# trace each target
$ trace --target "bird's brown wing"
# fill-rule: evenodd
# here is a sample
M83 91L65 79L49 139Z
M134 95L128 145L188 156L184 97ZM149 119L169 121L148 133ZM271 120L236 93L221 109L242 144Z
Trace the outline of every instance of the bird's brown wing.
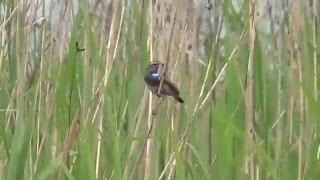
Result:
M166 83L172 91L172 93L176 94L174 95L179 95L179 93L180 93L178 89L174 84L174 83L167 78L165 78L164 81L164 83Z
M164 90L165 88L167 93L168 91L168 94L172 95L178 102L183 103L184 103L184 100L180 97L180 93L178 89L174 84L173 82L167 79L165 79L164 84Z

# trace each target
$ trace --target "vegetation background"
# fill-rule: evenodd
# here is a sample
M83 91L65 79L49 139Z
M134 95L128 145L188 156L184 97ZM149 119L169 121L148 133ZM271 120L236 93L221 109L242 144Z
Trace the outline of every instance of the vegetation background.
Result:
M264 1L250 0L203 0L199 1L185 0L168 1L122 0L107 1L1 0L0 5L0 124L0 179L196 179L319 179L320 114L318 69L319 47L319 4L317 0L268 0ZM153 59L158 59L168 65L169 76L179 87L186 103L178 104L170 97L158 106L158 98L152 98L143 80L146 65Z

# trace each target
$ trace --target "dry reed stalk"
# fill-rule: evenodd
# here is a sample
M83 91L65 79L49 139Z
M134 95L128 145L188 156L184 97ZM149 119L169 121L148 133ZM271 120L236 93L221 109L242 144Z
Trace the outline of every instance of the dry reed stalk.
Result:
M318 77L317 66L317 61L318 63L317 56L317 28L319 16L318 18L317 14L318 10L317 9L318 5L318 1L314 0L316 1L312 1L312 19L313 23L312 27L313 33L313 39L312 37L313 43L313 78L313 84L314 88L313 91L314 97L317 102L318 98L318 91L317 84L318 80L317 75Z
M298 34L301 29L303 29L303 23L301 17L301 13L300 6L299 2L292 2L291 5L291 12L289 15L289 22L290 34L289 38L290 42L290 48L291 58L293 73L294 80L299 84L303 82L302 73L302 65L300 48L298 46ZM298 106L300 118L300 122L299 129L300 133L298 139L298 160L297 179L299 180L303 179L303 173L304 159L303 155L304 149L305 131L304 122L305 118L304 107L304 99L303 88L301 84L300 86L297 90L298 98Z
M125 9L126 8L121 6L121 1L116 1L115 4L115 10L114 12L110 30L110 35L108 40L107 51L107 61L105 67L105 73L103 79L104 85L103 83L104 87L106 87L112 67L118 48L119 41L120 37L121 28L122 28L124 13Z
M69 153L69 152L73 144L74 140L77 135L79 131L81 116L81 110L78 108L76 112L72 122L69 128L68 129L67 137L66 139L64 148L63 153L63 160L65 163L68 157Z
M78 109L77 109L72 122L68 129L68 131L64 146L63 153L63 162L66 162L69 156L69 153L72 146L79 131L80 125L81 115L81 111L79 107ZM58 171L57 176L59 180L61 177L61 165L59 169L58 167Z
M280 169L280 160L282 156L281 151L282 140L283 128L282 115L283 117L282 92L282 77L283 75L281 66L282 58L282 54L283 50L282 45L282 34L280 29L277 33L276 30L273 30L274 34L275 42L275 46L277 51L276 55L277 63L276 61L277 85L277 93L276 91L277 99L277 106L276 115L277 119L272 127L276 126L276 134L275 155L275 163L277 168L275 169ZM282 27L280 26L279 25L279 29ZM274 28L274 27L275 26L271 27Z
M145 180L149 179L149 178L151 171L151 166L152 156L151 158L153 145L153 140L149 138L153 131L154 122L156 115L159 104L160 105L159 101L156 106L152 108L152 95L150 92L149 104L148 124L148 134L146 143L144 143L146 147L146 153L145 162L146 160L145 169L145 174L144 178ZM161 77L159 89L158 94L160 94L160 91L162 87L164 78L166 75L168 67L168 65L170 62L170 56L171 44L172 40L173 30L175 26L177 12L175 8L174 14L170 36L166 52L166 60L164 66L163 72Z
M148 125L148 130L146 142L143 145L143 147L141 153L145 150L143 149L146 148L145 157L145 167L144 180L148 180L150 178L151 166L153 147L153 140L149 138L152 133L154 122L152 106L152 94L153 93L149 92L149 98ZM153 54L154 46L153 26L154 22L154 6L152 2L149 2L150 16L150 27L151 25L149 38L150 42L149 46L150 50L150 62L152 62L154 58L154 52Z
M144 148L141 149L138 157L133 167L131 174L129 172L129 166L132 164L130 163L133 159L134 151L134 149L135 151L138 144L138 140L137 142L136 140L132 142L129 153L126 165L124 169L123 178L124 179L133 179L136 169L138 166L138 164L141 160L142 155L144 151ZM143 127L143 116L145 112L145 110L147 106L146 99L147 97L146 93L147 89L145 87L144 95L142 98L138 108L134 117L134 122L136 122L135 130L134 133L133 137L138 137L142 127ZM153 56L153 39L151 35L151 40L149 35L149 47L148 45L151 55L152 58ZM140 9L142 14L144 14L145 13L144 4L145 1L140 1ZM148 134L150 134L150 129L149 127ZM152 28L151 26L151 33L153 33ZM150 5L152 6L152 4L150 1ZM152 12L150 16L153 16ZM140 55L136 56L140 58ZM142 31L141 28L140 31Z
M300 133L298 145L299 146L298 155L298 180L304 179L303 176L303 159L305 159L301 156L303 156L304 146L305 134L305 130L304 123L305 125L304 118L304 97L302 84L299 89L299 105L300 121L300 125L299 130L300 128ZM301 57L300 50L298 49L296 49L297 53L297 62L298 66L297 70L298 70L299 81L297 81L301 83L303 82L302 77L302 70Z
M249 51L249 55L247 71L247 86L245 89L245 98L246 120L246 131L247 137L246 148L246 152L245 165L244 163L245 170L244 168L245 173L249 179L255 179L254 166L254 160L250 158L251 151L254 144L253 134L254 128L253 130L254 112L255 112L253 104L253 85L254 81L253 76L253 64L255 41L255 23L254 19L255 15L255 5L256 5L254 0L248 1L249 5L249 14L250 18L249 23L249 44L250 48Z
M98 118L98 127L99 131L97 137L97 148L96 157L95 172L96 178L99 178L99 165L100 159L101 147L103 124L103 111L101 107L103 104L104 100L103 98L105 97L99 97L99 103L94 114L93 119L93 120L97 118ZM92 123L93 125L93 122Z
M44 135L42 135L41 130L41 120L39 115L36 121L37 125L37 148L36 153L37 151L37 157L35 161L34 172L32 173L36 173L38 162L40 155L42 152L43 145L45 137L47 134L48 133L44 133ZM42 106L41 104L43 97L46 99L46 94L41 91L45 85L39 81L38 84L39 101L38 108L37 106L39 112L44 111L42 110ZM40 61L39 68L39 76L41 80L43 77L43 70L44 66L43 61ZM42 41L41 47L42 50L41 55L41 59L44 59L44 50L45 52L44 45L44 41ZM46 107L43 108L44 109L46 109ZM42 31L45 32L46 30ZM47 110L43 110L45 111Z
M228 59L228 61L224 66L220 72L220 73L210 89L206 96L202 102L200 108L199 106L201 98L203 95L204 91L204 87L208 79L209 75L209 70L211 65L212 59L210 58L208 67L207 68L207 72L204 81L203 80L201 91L199 96L198 96L196 104L191 115L191 120L187 122L187 126L179 142L179 151L181 151L185 144L191 128L194 122L194 118L196 113L202 108L202 106L206 101L209 97L213 90L216 86L217 83L220 79L224 70L233 57L233 56L238 49L238 45L236 45ZM170 157L164 169L160 175L159 179L163 178L168 168L170 172L168 176L169 178L173 176L173 169L175 164L176 159L174 159L175 152L173 152L170 156ZM223 19L220 23L219 30L216 36L216 42L214 43L218 44L219 38L220 40L221 31L223 23ZM246 31L245 27L241 35L240 40L243 37ZM172 164L171 166L169 165Z
M205 103L207 102L210 97L211 94L216 87L218 82L222 79L223 74L230 61L234 58L234 56L239 49L239 44L236 44L228 58L227 61L222 68L216 79L213 84L210 88L206 95L203 99L201 103L200 102L201 97L203 96L205 83L207 80L209 75L210 69L209 69L211 65L211 61L209 61L209 64L207 70L205 79L201 89L199 97L193 112L193 114L200 109L204 107ZM220 28L216 40L217 44L218 43L218 39L217 38L220 37L222 25L223 21L221 21ZM242 32L240 37L240 41L241 40L246 32L247 28L248 27L245 27Z
M147 96L145 92L140 104L134 117L134 121L136 122L135 132L134 133L134 137L138 137L140 131L143 124L143 116L147 105L146 100L147 102ZM139 156L129 178L129 169L130 161L132 160L134 151L136 148L138 144L138 142L137 141L133 141L132 145L131 145L126 166L124 170L123 177L123 179L132 179L136 169L140 160L140 154ZM143 150L142 148L141 153ZM145 91L146 93L146 88Z
M105 89L107 85L110 73L112 69L115 58L117 53L120 37L122 27L123 23L124 14L126 7L121 5L121 0L116 0L118 1L114 1L114 10L111 23L110 32L108 40L107 51L107 56L105 68L105 72L103 76L102 80L98 86L96 92L99 92L103 81L103 89ZM97 141L98 143L97 147L96 162L99 162L101 150L101 144L102 134L100 131L97 135ZM105 105L105 98L103 94L100 99L102 107L101 108L103 109ZM98 125L101 132L103 124L103 122L102 124L103 118L101 118L103 117L99 118ZM96 177L98 177L99 163L96 163L96 168L95 166L96 171L95 173Z

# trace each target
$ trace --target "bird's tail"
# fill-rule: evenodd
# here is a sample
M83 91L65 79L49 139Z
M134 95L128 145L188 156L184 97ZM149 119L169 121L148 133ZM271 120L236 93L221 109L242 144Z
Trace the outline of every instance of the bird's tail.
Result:
M182 103L184 103L184 100L178 95L173 97L179 102Z

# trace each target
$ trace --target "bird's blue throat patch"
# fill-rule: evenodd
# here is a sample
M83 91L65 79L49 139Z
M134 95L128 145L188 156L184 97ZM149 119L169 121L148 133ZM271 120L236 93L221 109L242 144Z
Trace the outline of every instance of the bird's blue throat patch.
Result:
M147 84L154 86L154 85L158 85L160 82L161 74L162 73L158 72L158 68L153 68L155 69L152 69L146 73L145 78L144 78Z

